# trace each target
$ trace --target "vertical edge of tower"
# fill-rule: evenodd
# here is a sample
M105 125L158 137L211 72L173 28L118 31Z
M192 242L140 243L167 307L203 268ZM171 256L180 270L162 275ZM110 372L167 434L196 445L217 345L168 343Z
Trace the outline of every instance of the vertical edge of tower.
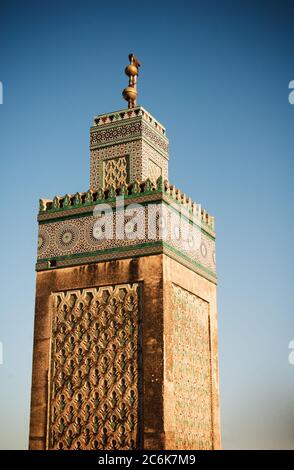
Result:
M165 449L174 449L216 450L221 449L219 403L218 341L216 291L216 284L190 269L169 256L164 255L163 260L164 325L164 415Z

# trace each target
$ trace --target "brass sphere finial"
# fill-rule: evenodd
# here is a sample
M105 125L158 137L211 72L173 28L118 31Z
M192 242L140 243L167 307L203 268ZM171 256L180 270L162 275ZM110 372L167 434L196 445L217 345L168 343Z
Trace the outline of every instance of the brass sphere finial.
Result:
M138 73L139 73L139 68L141 65L139 61L133 54L129 54L129 58L130 64L125 68L125 72L126 74L129 78L129 86L124 89L122 93L123 96L126 101L128 101L128 108L132 108L136 107L136 99L138 94L136 85Z

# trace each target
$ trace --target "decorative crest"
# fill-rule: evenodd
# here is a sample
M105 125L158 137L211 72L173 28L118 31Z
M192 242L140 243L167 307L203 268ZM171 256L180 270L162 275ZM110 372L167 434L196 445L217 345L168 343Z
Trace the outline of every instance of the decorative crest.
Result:
M126 74L129 78L129 86L124 89L122 93L123 96L126 101L128 101L128 108L132 108L136 107L136 99L138 94L137 89L137 77L139 72L139 68L141 65L139 61L133 54L129 54L129 58L130 64L125 68L125 72Z

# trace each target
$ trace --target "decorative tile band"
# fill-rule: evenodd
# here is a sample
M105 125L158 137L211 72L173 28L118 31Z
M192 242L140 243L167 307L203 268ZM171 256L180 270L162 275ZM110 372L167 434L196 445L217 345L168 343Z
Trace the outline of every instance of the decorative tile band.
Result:
M70 267L93 263L117 260L132 258L143 256L149 256L161 254L165 254L166 255L200 275L215 284L217 284L217 278L216 274L205 268L193 260L169 245L160 241L147 244L139 245L132 247L121 248L116 250L107 250L90 253L82 253L70 256L61 256L54 259L41 259L36 262L36 271L40 271Z
M215 272L215 263L213 257L215 240L198 225L193 223L170 205L161 200L142 204L125 204L122 200L114 206L96 206L93 213L83 214L83 217L67 218L47 221L39 224L38 258L55 258L64 254L82 253L99 250L104 250L109 248L122 249L127 246L134 246L140 243L147 243L161 240L169 242L172 246L198 260L203 265Z
M91 207L72 208L66 211L56 211L39 215L39 258L55 258L65 253L72 254L114 248L121 248L139 243L159 240L168 241L171 245L195 259L215 272L214 246L215 239L195 216L195 211L191 213L185 207L185 211L178 203L164 194L155 192L142 198L130 198L119 197L107 203L96 204Z
M160 133L165 136L165 128L149 113L141 106L131 109L125 109L117 111L110 113L99 115L95 117L93 123L94 127L103 126L121 121L123 121L134 118L140 116Z
M167 158L168 150L168 141L166 137L159 133L146 122L142 121L141 117L125 122L122 126L121 123L104 126L101 128L91 128L90 135L90 149L95 149L138 139L145 139Z
M166 196L170 201L178 206L183 206L189 214L198 220L201 220L201 224L206 231L214 237L214 217L210 215L198 204L194 202L178 189L160 176L155 184L149 179L142 182L135 181L127 185L122 184L119 188L112 187L105 189L100 188L96 191L89 191L72 195L67 194L61 197L55 196L53 200L45 199L40 199L39 210L39 221L47 219L47 215L52 214L59 213L65 216L70 215L70 212L84 207L91 211L95 205L105 203L112 204L118 196L123 196L127 199L158 195Z

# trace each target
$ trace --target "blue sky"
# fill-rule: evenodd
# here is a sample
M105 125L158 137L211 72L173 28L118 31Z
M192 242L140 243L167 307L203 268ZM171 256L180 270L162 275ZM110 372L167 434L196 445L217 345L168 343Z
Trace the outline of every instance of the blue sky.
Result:
M0 337L4 351L4 363L0 367L0 449L27 448L32 348L38 199L89 189L89 128L94 115L121 109L125 106L120 94L127 81L123 71L129 52L134 52L142 62L139 84L139 103L166 126L170 142L169 180L216 217L217 236L219 339L222 438L224 448L294 448L294 366L288 363L288 344L294 337L293 292L293 152L294 106L288 102L288 84L294 77L293 45L294 41L294 6L288 1L189 1L108 2L96 1L2 1L0 9L0 77L4 91L4 102L0 108L1 232L2 260L0 274Z

